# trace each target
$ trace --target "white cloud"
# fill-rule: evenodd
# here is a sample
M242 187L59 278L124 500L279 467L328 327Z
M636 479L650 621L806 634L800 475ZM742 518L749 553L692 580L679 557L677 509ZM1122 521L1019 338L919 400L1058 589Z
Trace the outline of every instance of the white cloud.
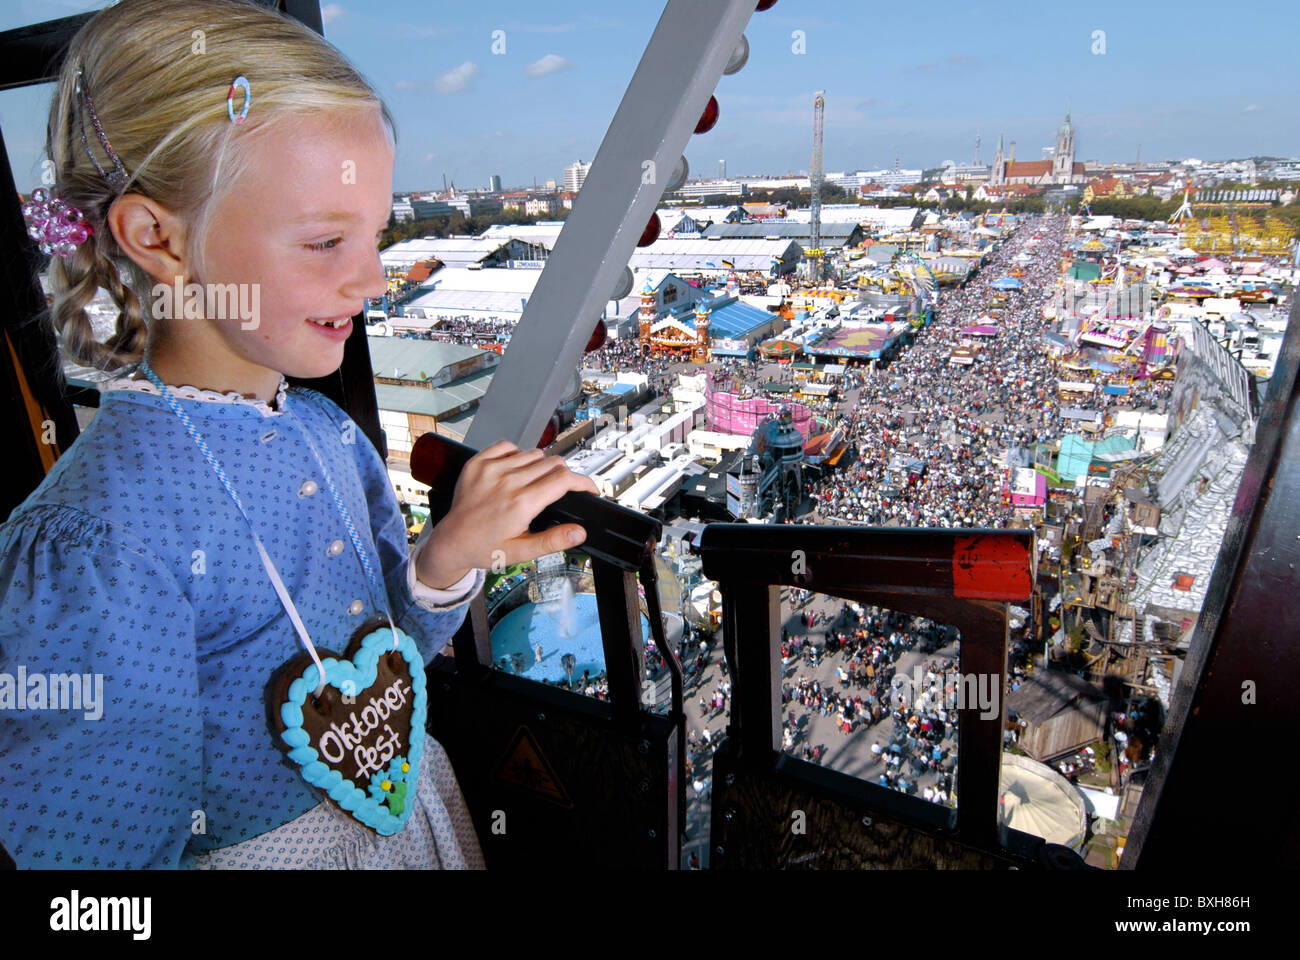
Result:
M528 33L553 34L571 32L577 28L577 23L567 22L569 23L545 24L529 24L511 23L506 25L507 31L516 31Z
M1263 109L1260 105L1256 104L1250 104L1244 108L1243 112L1254 112L1259 111Z
M416 83L408 80L399 80L394 85L394 89L401 91L402 90L414 89L420 86Z
M344 16L345 11L342 5L337 3L328 3L321 7L322 22L324 26L335 22Z
M565 70L573 66L571 62L560 56L553 54L547 54L536 62L526 65L524 69L526 73L532 76L543 76Z
M438 76L435 82L435 89L439 92L461 92L471 89L473 78L479 74L479 69L473 61L467 61L459 66Z

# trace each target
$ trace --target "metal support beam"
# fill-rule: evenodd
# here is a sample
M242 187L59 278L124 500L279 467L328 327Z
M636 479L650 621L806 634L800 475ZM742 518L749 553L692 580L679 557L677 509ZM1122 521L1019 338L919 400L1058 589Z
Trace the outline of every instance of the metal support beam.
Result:
M669 0L601 145L571 213L499 365L491 387L481 401L465 441L470 446L481 450L504 438L525 450L535 447L577 364L622 270L626 266L755 7L755 0Z

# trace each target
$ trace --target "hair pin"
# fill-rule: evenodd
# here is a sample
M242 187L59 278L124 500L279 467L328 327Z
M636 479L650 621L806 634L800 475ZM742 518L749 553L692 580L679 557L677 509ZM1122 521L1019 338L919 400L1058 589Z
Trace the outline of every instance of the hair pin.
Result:
M118 190L124 189L129 180L128 174L102 128L89 91L84 82L83 69L79 69L76 78L74 93L77 100L83 102L90 115L94 130L105 152L112 161L114 169L107 172L94 155L89 146L81 110L76 109L76 119L80 140L97 172Z
M232 123L238 125L242 123L247 116L251 103L251 90L249 82L245 76L239 75L232 83L227 97L228 115ZM237 117L234 108L234 99L236 91L241 89L244 93L242 111Z

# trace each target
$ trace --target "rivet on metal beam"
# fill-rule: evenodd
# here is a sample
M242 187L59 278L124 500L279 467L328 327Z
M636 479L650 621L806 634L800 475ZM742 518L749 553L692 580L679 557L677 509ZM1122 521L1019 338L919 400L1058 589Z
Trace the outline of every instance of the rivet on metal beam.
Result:
M728 62L723 71L724 75L731 75L737 73L746 65L750 50L747 39L743 34L734 49Z
M665 189L666 194L679 190L684 185L689 173L689 166L685 157L681 156L676 166Z
M620 276L619 280L609 299L617 301L627 297L631 293L634 282L634 276L630 266L624 268L623 272Z

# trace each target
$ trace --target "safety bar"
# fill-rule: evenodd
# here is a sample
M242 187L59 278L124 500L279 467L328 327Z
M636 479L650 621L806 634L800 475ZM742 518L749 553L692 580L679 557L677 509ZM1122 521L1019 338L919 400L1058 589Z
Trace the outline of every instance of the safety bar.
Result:
M782 701L774 679L781 676L778 586L792 586L930 618L956 626L961 632L959 665L962 674L992 675L1003 683L1007 648L1006 603L1026 601L1032 594L1035 572L1034 533L1027 530L938 531L831 526L709 524L693 550L703 558L703 575L718 582L723 598L724 649L732 672L733 698L728 737L737 739L740 760L772 770L781 756ZM979 705L960 705L956 838L991 851L999 848L998 807L1004 707L996 718L981 717ZM879 792L883 809L897 809L899 800L916 807L918 823L934 821L924 800L900 796L877 785L862 783L864 796Z
M591 494L571 491L543 510L529 525L530 532L538 532L563 523L579 523L588 533L579 549L591 557L610 696L615 718L633 724L638 720L644 676L644 650L638 603L637 574L653 563L653 553L663 528L658 521ZM431 521L449 512L456 483L464 466L477 450L437 434L426 434L417 440L411 452L411 473L415 479L430 486ZM454 647L457 671L473 677L493 663L485 607L471 617L474 646L457 642ZM651 628L662 651L672 653L662 641L663 625L651 615ZM652 583L644 583L648 607L651 603Z

